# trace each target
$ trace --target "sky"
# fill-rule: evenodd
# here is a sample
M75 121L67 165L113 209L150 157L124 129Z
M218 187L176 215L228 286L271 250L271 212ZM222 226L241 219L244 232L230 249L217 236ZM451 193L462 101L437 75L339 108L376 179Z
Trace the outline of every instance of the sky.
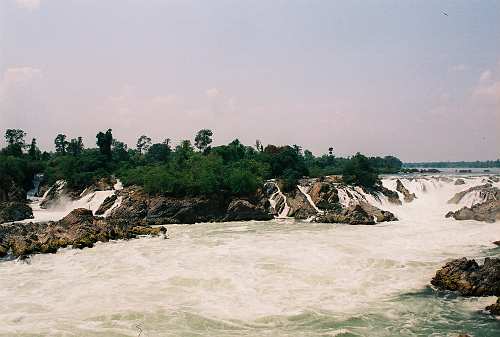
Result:
M43 150L53 150L55 136L60 132L71 138L83 136L86 147L95 147L95 134L111 127L114 137L134 147L139 135L146 134L154 141L192 139L197 130L208 127L214 131L214 144L224 144L236 138L251 146L258 138L265 144L298 144L318 155L327 152L331 145L336 155L347 156L359 151L368 155L395 155L404 161L483 160L500 158L500 1L447 1L365 0L361 1L213 0L0 0L0 129L20 128L28 132L27 141L35 137Z

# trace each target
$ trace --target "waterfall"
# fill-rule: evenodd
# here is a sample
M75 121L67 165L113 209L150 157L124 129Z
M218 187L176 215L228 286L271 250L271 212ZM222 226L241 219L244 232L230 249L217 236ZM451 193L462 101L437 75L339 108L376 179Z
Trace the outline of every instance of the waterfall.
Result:
M39 189L40 184L42 181L44 177L45 176L41 173L36 173L38 174L35 174L32 181L33 187L32 189L27 192L27 199L32 200L37 196Z
M288 214L290 210L290 208L287 203L287 199L286 197L281 191L277 183L276 182L272 180L268 182L272 184L275 186L276 190L269 198L269 199L271 206L276 212L278 214L277 218L284 218L288 217ZM283 207L281 211L278 210L280 202L279 197L283 203Z
M301 193L305 196L311 206L319 213L323 213L315 204L311 197L307 192L308 192L306 187L304 186L297 185L297 187Z

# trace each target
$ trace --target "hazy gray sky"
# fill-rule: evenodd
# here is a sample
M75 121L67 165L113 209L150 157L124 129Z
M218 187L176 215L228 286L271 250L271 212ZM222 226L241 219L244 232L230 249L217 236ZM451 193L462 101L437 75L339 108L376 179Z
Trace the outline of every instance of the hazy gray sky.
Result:
M250 146L258 138L265 144L299 144L317 154L326 152L331 145L340 156L360 151L370 155L393 154L407 161L497 159L500 154L500 1L325 1L289 1L89 0L0 0L0 128L24 128L29 138L36 137L44 149L52 149L55 135L63 132L70 137L83 136L86 146L94 146L96 131L112 128L114 136L132 145L143 132L158 142L167 137L177 140L189 138L200 128L213 128L217 145L237 138Z

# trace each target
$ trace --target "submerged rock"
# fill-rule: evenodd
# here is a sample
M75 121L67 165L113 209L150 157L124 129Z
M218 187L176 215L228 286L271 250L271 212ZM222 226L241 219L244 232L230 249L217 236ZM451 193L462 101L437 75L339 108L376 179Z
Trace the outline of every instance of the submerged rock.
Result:
M33 218L33 213L31 208L25 202L15 201L11 201L9 202L0 202L0 223L10 222Z
M405 203L406 202L411 202L418 197L413 193L410 193L409 191L402 183L398 178L396 181L396 190L403 194Z
M160 227L153 228L138 225L132 221L112 219L106 219L93 216L91 211L86 209L76 209L61 220L55 222L41 223L17 223L5 225L0 225L0 257L7 255L9 252L15 257L38 253L52 253L63 247L72 246L76 248L92 247L97 241L106 242L112 239L127 239L134 238L139 235L158 235L166 232L166 228Z
M479 199L483 201L497 200L500 199L500 190L496 187L494 187L490 184L483 184L485 185L480 185L472 187L466 190L457 193L447 202L451 204L456 204L460 203L465 196L471 193L479 192Z
M500 258L486 258L484 262L481 266L474 260L469 260L466 258L460 258L452 261L448 263L438 271L432 280L431 284L442 290L447 290L456 291L465 296L500 296Z

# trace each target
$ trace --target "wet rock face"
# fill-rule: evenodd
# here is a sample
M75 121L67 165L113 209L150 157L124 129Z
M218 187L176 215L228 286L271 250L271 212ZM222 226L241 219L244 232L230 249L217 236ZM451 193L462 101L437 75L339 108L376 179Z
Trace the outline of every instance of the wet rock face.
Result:
M0 223L24 220L25 219L29 219L33 218L32 209L24 202L14 201L9 202L0 202Z
M403 194L405 203L406 202L411 202L418 197L413 193L410 193L409 191L402 183L398 178L396 181L396 190Z
M352 225L373 225L377 222L395 221L399 220L390 212L381 210L376 207L365 202L361 202L358 204L345 209L341 208L340 206L335 210L330 210L318 215L314 220L314 222L325 223L346 223Z
M246 200L237 199L232 201L229 205L227 210L227 214L223 220L224 221L236 221L259 220L270 220L274 217L262 208L257 207Z
M479 199L484 201L469 207L463 207L456 211L450 211L444 216L448 218L452 217L457 220L471 220L482 221L492 223L500 219L500 189L489 184L482 185L473 187L458 193L447 202L450 203L457 204L467 195L471 193L479 193Z
M494 187L490 184L485 184L483 185L475 186L463 191L456 193L447 203L453 204L457 204L468 194L472 193L479 192L479 197L485 201L498 200L500 199L500 189Z
M393 204L400 205L402 205L402 203L397 192L390 190L387 188L380 185L378 187L377 185L377 190L381 192L383 195L387 197L389 202Z
M97 210L95 213L97 215L102 215L113 206L117 199L118 198L116 194L113 194L113 195L106 197L101 205Z
M494 200L492 201L488 201L468 207L464 207L454 212L452 211L449 212L444 216L448 218L452 217L457 220L473 220L486 222L493 223L500 219L500 200Z
M459 178L455 181L454 185L464 185L465 183L464 179Z
M128 187L118 192L118 196L122 197L122 201L120 205L112 210L108 217L115 219L132 219L139 223L147 225L179 224L183 223L187 224L199 222L227 221L248 220L267 220L273 217L268 213L269 203L267 199L261 191L251 198L228 198L221 195L217 195L210 197L185 197L181 198L157 195L152 197L146 193L140 187ZM236 213L238 210L242 212L241 216Z
M307 219L311 217L316 215L317 213L316 209L312 206L306 196L296 187L292 193L287 194L287 204L289 205L290 209L288 216L293 217L297 219Z
M329 210L334 208L335 204L339 202L338 191L335 186L330 183L323 181L319 181L314 183L313 183L308 193L311 197L312 200L319 209L324 210Z
M133 238L139 235L158 235L166 232L166 228L160 227L153 228L151 227L139 226L132 221L112 219L106 219L93 216L91 211L86 209L76 209L59 221L46 223L17 223L6 225L0 225L0 257L6 255L9 251L15 257L38 253L52 253L57 251L57 249L71 245L76 248L92 247L94 243L99 241L106 242L112 239L128 239Z
M469 260L465 258L450 261L442 268L438 270L434 278L432 279L431 284L442 290L447 290L456 291L465 296L500 296L500 258L486 258L483 265L480 266L475 260Z

